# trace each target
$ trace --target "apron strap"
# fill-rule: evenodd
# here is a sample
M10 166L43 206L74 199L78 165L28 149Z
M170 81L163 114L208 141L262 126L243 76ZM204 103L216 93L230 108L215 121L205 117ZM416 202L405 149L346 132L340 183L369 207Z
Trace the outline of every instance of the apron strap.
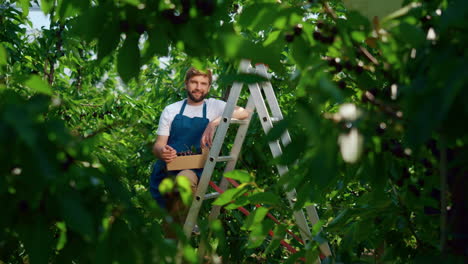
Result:
M203 118L208 118L206 117L207 115L207 110L206 101L204 101L203 110ZM187 104L187 99L185 99L182 106L180 111L179 114L183 115L183 113Z
M205 118L206 120L207 116L207 112L206 114L207 110L206 101L204 101L203 112L203 118Z
M187 103L187 99L185 99L182 106L180 111L179 114L182 115L183 115L183 113L185 109Z

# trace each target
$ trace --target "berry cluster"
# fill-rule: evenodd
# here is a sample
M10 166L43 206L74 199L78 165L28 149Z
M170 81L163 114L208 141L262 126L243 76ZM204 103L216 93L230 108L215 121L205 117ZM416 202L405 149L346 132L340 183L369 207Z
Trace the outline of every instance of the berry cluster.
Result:
M176 155L179 156L185 156L196 155L201 154L201 151L193 152L195 151L189 150L187 151L177 152Z
M296 36L300 36L298 35L302 34L303 29L303 25L302 24L298 24L294 26L293 31L295 33L286 33L285 36L285 41L289 43L293 41L295 37Z
M322 21L318 21L316 25L318 31L314 31L313 36L314 39L324 44L331 44L333 43L338 32L338 29L334 26L327 24L326 24Z

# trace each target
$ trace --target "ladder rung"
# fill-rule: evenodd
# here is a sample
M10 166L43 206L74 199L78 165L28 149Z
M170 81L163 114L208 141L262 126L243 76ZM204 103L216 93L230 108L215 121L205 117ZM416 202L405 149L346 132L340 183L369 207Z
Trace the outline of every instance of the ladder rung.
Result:
M234 160L236 158L233 156L220 156L215 160L218 162L222 162Z
M277 122L283 119L279 117L272 117L270 118L272 122Z
M217 198L220 194L218 193L220 192L214 192L212 193L206 194L204 199L206 200L211 199Z
M245 119L243 120L236 119L232 118L231 120L231 124L247 124L249 121Z

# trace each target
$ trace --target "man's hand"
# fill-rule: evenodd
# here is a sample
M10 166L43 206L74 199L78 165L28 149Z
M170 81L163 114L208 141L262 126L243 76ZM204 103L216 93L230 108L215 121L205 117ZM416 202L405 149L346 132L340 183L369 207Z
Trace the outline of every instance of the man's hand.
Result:
M203 148L207 147L211 148L212 144L213 137L215 133L216 127L219 122L210 122L207 126L201 138L201 147Z
M169 145L165 145L161 150L161 151L160 157L164 162L169 163L174 160L177 156L176 150L170 146Z

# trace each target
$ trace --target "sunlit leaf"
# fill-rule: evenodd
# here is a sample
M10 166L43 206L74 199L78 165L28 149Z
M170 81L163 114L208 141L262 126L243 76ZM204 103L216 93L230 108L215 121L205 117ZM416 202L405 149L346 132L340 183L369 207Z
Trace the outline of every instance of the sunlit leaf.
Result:
M159 191L163 194L169 193L169 192L173 191L175 185L173 180L169 178L166 178L162 180L159 186Z
M251 176L247 171L237 170L232 170L234 171L230 171L224 174L224 178L225 177L240 181L241 183L245 183L250 182L253 180L252 174Z
M246 192L248 190L245 188L238 188L240 187L236 188L229 189L220 195L213 203L215 205L223 206L232 201L238 197Z
M243 227L248 230L252 230L260 223L261 223L267 214L269 210L267 208L263 207L257 207L254 212L249 215L246 220Z
M0 44L0 66L8 64L7 63L8 57L6 49Z
M191 184L188 178L186 177L180 177L180 176L176 178L176 180L179 192L183 202L186 205L190 205L193 196L191 186Z
M48 84L40 77L37 75L32 75L25 83L25 85L34 91L45 94L50 95L52 95L52 91Z

